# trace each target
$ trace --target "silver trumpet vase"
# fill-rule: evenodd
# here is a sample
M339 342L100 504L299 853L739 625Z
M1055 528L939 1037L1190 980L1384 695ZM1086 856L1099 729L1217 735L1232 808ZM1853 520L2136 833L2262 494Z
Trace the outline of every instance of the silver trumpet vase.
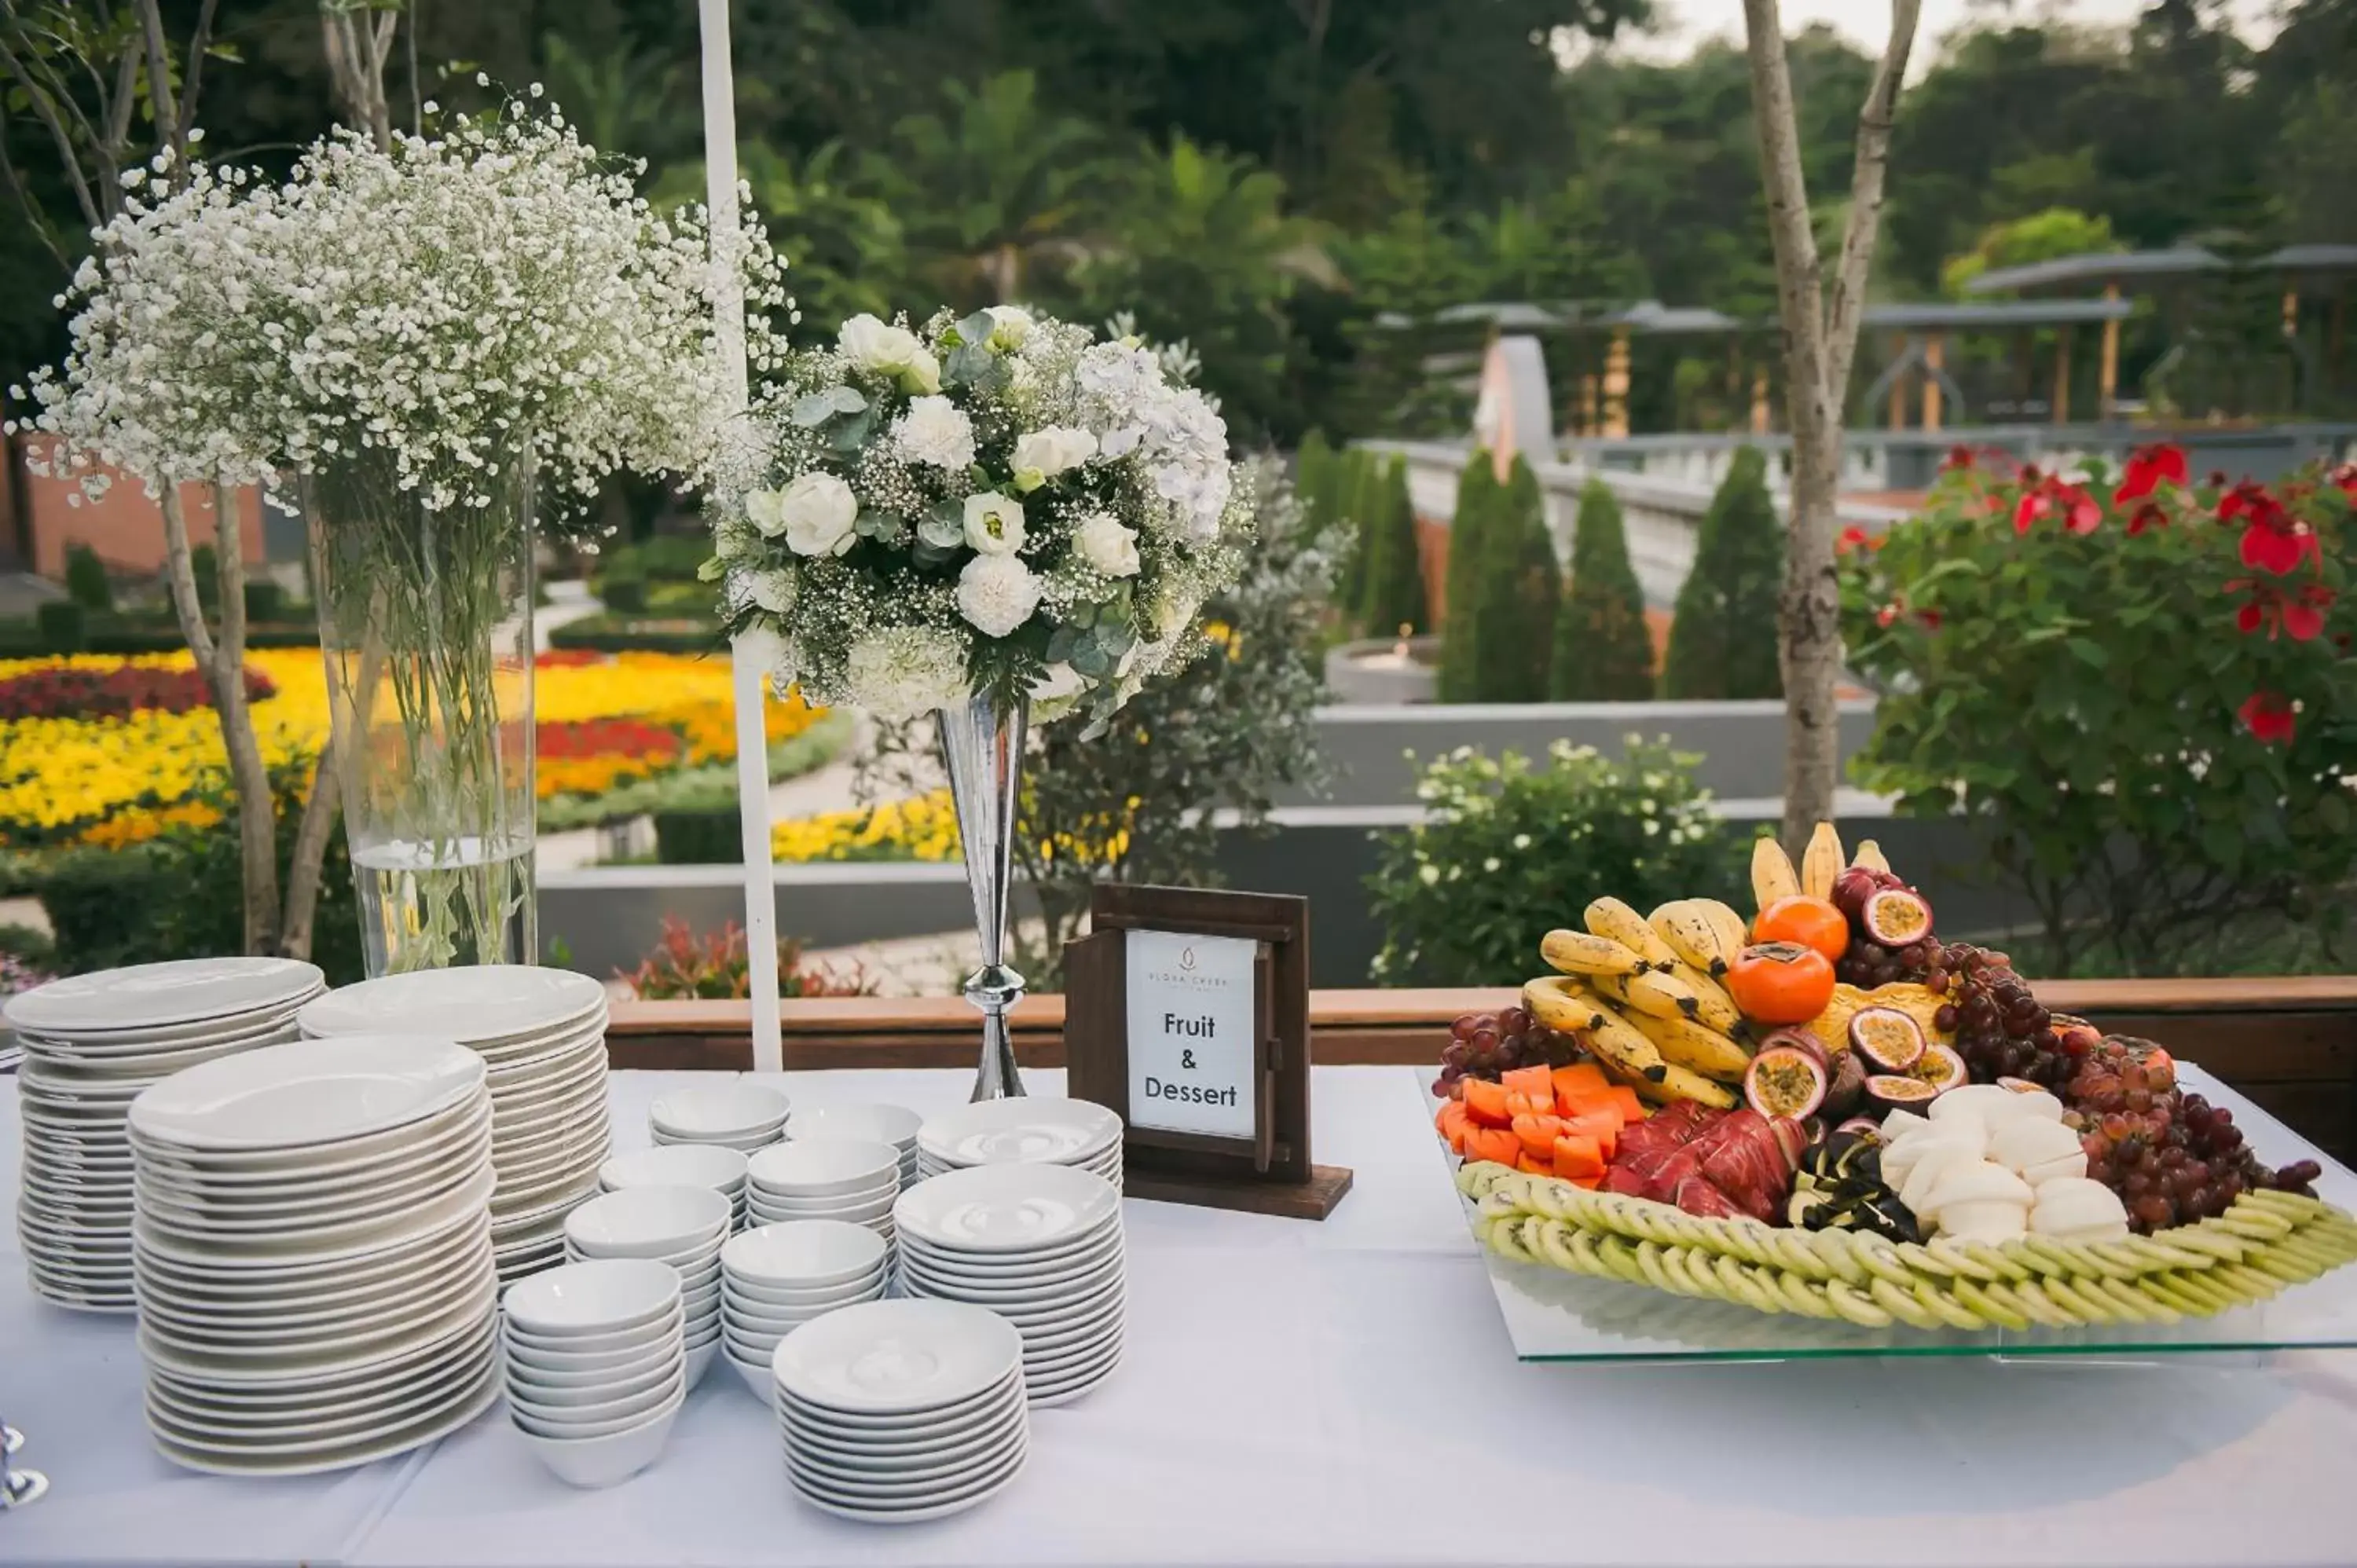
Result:
M982 965L965 982L963 995L983 1013L984 1040L973 1101L1026 1094L1014 1055L1006 1014L1026 992L1024 977L1003 961L1018 791L1028 719L1028 699L1004 702L978 693L959 705L942 707L936 714L941 752L952 790L980 941Z

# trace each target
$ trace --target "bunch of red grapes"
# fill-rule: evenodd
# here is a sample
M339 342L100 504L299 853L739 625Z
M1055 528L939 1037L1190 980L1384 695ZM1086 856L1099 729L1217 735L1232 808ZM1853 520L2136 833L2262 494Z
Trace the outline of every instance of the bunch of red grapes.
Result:
M1511 1006L1500 1012L1461 1015L1451 1026L1450 1037L1441 1053L1441 1070L1432 1086L1434 1095L1455 1099L1462 1098L1461 1080L1468 1076L1496 1081L1507 1071L1531 1065L1562 1066L1576 1058L1576 1040L1541 1026L1524 1008Z
M2309 1185L2321 1174L2319 1163L2307 1159L2270 1172L2249 1149L2229 1110L2178 1090L2171 1061L2157 1049L2116 1038L2103 1038L2088 1050L2061 1094L2079 1123L2089 1161L2088 1176L2118 1191L2136 1230L2148 1232L2223 1213L2243 1191L2272 1187L2313 1197Z

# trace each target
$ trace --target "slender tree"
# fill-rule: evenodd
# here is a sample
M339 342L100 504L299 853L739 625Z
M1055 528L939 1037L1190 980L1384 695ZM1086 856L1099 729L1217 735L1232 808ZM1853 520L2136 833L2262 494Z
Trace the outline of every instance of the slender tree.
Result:
M1474 701L1474 644L1477 634L1476 586L1485 535L1497 510L1501 493L1495 477L1492 454L1486 449L1476 449L1459 476L1454 516L1450 521L1444 585L1441 656L1437 677L1437 696L1445 703Z
M1778 285L1787 411L1793 452L1786 564L1780 614L1779 661L1788 712L1782 839L1797 855L1818 821L1831 819L1839 770L1837 683L1843 655L1835 552L1835 510L1846 392L1882 212L1892 127L1921 10L1920 0L1891 0L1889 35L1858 116L1849 203L1838 260L1828 280L1817 247L1803 166L1803 150L1778 0L1744 0L1754 115Z
M1583 491L1577 520L1567 590L1556 624L1551 694L1557 700L1592 702L1642 701L1654 692L1653 649L1645 616L1642 589L1631 564L1620 510L1613 490L1599 478L1592 478Z
M1518 455L1504 487L1491 502L1494 511L1480 538L1473 601L1473 701L1486 703L1534 703L1546 697L1562 575L1545 518L1544 495L1530 465Z
M1678 699L1760 699L1785 694L1780 680L1778 615L1780 584L1786 582L1785 542L1766 482L1764 455L1749 446L1738 452L1700 523L1695 562L1678 597L1664 667L1663 693Z

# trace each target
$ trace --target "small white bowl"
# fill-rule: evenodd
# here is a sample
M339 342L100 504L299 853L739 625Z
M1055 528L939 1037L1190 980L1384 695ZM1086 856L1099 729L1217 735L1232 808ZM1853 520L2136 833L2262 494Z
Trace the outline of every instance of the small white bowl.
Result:
M899 1162L899 1150L888 1144L849 1138L799 1138L761 1150L748 1160L748 1177L756 1195L764 1191L781 1196L815 1197L858 1192L896 1183Z
M597 1168L601 1187L608 1191L653 1186L700 1186L732 1195L746 1185L748 1159L741 1152L714 1144L690 1143L638 1149L610 1158Z
M532 1390L552 1391L612 1387L636 1380L649 1372L667 1365L674 1351L670 1340L664 1340L619 1363L575 1369L552 1368L517 1359L510 1353L505 1370L511 1384Z
M776 1289L812 1290L844 1285L865 1278L888 1259L889 1247L873 1229L846 1221L822 1219L777 1223L741 1232L724 1244L721 1256L725 1273L732 1278Z
M774 1131L783 1126L791 1113L791 1101L781 1092L743 1081L723 1081L689 1086L659 1097L649 1109L651 1128L680 1141L715 1142L724 1139L737 1140Z
M673 1256L694 1256L708 1243L726 1235L734 1217L730 1197L708 1187L678 1186L630 1187L590 1198L568 1213L564 1227L566 1240L587 1257L672 1260Z
M594 1436L621 1431L678 1396L683 1390L683 1367L676 1365L662 1380L640 1391L593 1404L552 1406L520 1398L511 1391L507 1396L512 1422L524 1429L544 1436Z
M651 1326L677 1309L682 1288L677 1272L665 1263L645 1259L603 1259L561 1265L515 1283L505 1291L501 1300L508 1323L523 1336L556 1341L600 1339ZM609 1348L617 1347L579 1343L578 1348Z
M582 1438L544 1436L519 1426L517 1430L536 1458L559 1479L576 1487L596 1488L614 1486L648 1467L662 1455L685 1395L683 1388L670 1402L633 1425L600 1436Z
M668 1384L679 1372L683 1357L683 1348L674 1344L648 1368L608 1381L572 1387L556 1387L517 1380L511 1369L506 1387L511 1402L529 1413L555 1421L576 1411L607 1412L605 1407L636 1402L643 1396Z

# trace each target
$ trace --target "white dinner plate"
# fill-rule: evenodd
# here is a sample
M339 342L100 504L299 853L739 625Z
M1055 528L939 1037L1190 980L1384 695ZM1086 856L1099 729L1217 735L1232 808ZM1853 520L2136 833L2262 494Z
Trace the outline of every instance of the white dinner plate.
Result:
M156 1085L133 1103L128 1119L135 1134L156 1144L201 1149L278 1151L338 1143L414 1124L479 1090L485 1071L480 1058L451 1041L419 1036L373 1035L268 1046L197 1065Z
M899 1196L894 1210L894 1221L916 1237L947 1250L993 1253L1040 1251L1094 1232L1100 1227L1119 1220L1121 1197L1108 1183L1091 1173L1059 1165L1010 1164L984 1165L944 1173Z
M990 1388L1021 1359L1021 1337L1013 1326L985 1309L960 1304L910 1300L885 1300L850 1305L806 1324L780 1342L772 1364L782 1390L803 1403L857 1413L912 1413L957 1402Z
M0 1013L19 1032L82 1036L173 1026L282 1004L318 989L325 980L318 967L297 960L263 957L222 957L139 964L52 981L11 997Z
M470 1045L531 1036L601 1012L605 1006L604 985L592 977L566 970L526 965L477 965L387 975L341 987L305 1006L299 1018L305 1031L317 1035L360 1035L381 1031L387 1019L397 1020L402 1027L448 1037Z

